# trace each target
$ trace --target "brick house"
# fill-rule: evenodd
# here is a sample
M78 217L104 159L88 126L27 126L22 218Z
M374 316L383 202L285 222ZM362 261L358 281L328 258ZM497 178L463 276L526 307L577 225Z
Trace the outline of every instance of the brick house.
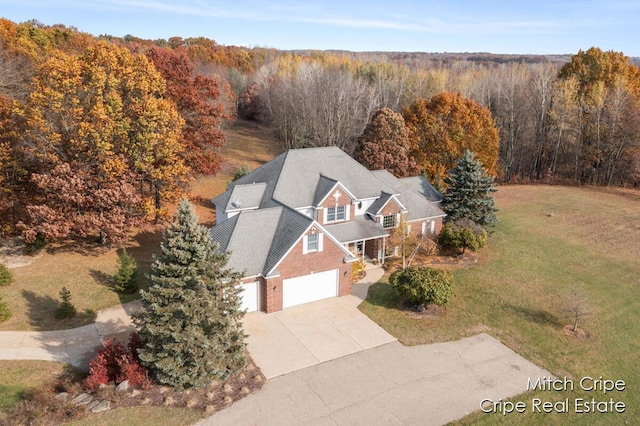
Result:
M442 197L423 177L397 178L385 170L369 171L337 147L288 150L249 174L231 183L226 191L213 199L216 210L217 224L210 230L211 239L220 244L220 250L230 250L229 267L244 272L243 287L243 307L249 311L260 310L270 313L292 306L325 298L351 294L351 263L359 259L381 262L395 250L386 246L388 236L404 217L408 225L408 231L416 235L438 235L445 213L438 207Z

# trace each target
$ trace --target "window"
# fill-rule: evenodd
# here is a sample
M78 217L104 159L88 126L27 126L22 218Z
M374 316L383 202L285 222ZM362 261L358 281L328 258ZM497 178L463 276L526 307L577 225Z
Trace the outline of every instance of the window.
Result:
M327 222L340 221L344 221L346 218L346 207L344 206L337 206L335 207L331 207L327 208Z
M314 251L318 251L319 247L318 236L320 234L309 234L307 237L307 247L306 251L309 252Z
M390 228L394 228L396 225L396 215L387 215L383 217L383 227L386 229Z

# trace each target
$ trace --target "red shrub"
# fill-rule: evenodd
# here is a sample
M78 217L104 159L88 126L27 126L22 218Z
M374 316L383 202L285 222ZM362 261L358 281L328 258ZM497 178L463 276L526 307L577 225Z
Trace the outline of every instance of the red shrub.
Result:
M119 372L116 378L116 383L119 383L128 379L130 386L138 386L143 384L148 378L148 371L144 366L140 365L138 361L135 360L132 354L126 354L118 359Z
M98 352L96 356L89 364L89 374L86 380L85 384L88 389L93 389L97 387L101 384L107 384L111 382L118 383L128 379L131 386L137 386L145 382L148 376L147 368L140 365L137 350L141 345L141 341L137 333L131 333L127 349L112 339L103 342L103 346Z

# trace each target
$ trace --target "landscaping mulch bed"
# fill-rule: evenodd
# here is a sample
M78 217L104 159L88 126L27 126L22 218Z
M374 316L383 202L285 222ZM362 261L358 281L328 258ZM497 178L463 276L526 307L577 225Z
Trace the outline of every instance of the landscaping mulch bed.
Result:
M246 368L224 381L216 382L205 388L176 391L166 386L151 384L138 388L115 386L115 384L105 385L93 391L86 391L82 385L84 377L76 374L68 374L63 377L51 389L33 391L6 417L0 420L0 425L21 425L25 424L54 425L95 415L118 408L142 406L161 406L186 408L200 411L203 416L208 416L229 406L235 402L260 389L266 380L258 366L249 358Z
M403 312L406 317L419 319L424 318L436 318L444 316L446 313L446 308L434 304L430 304L421 309L420 309L414 305L405 301L400 303L399 309Z

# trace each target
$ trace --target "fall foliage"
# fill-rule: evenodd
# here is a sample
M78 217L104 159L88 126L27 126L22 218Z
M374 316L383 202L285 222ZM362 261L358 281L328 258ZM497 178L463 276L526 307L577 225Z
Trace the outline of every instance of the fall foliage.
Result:
M496 176L498 169L498 148L499 144L498 131L489 110L479 105L471 99L464 98L460 93L442 93L430 99L419 99L403 110L403 115L409 131L409 140L411 144L411 153L421 166L429 178L438 181L444 178L449 170L455 166L457 159L461 157L466 150L470 150L482 164L487 172L492 176Z
M356 147L354 158L370 170L386 169L397 177L415 176L420 173L420 169L414 158L409 155L410 147L407 128L402 116L388 108L383 108L376 113L359 138Z
M37 21L15 23L0 17L0 234L23 232L31 240L35 234L49 239L86 236L118 245L128 228L142 221L156 221L165 217L165 204L182 196L194 174L214 174L220 170L224 122L238 115L270 127L285 148L336 145L353 154L370 168L384 167L401 177L420 171L438 183L467 148L498 181L547 181L631 186L640 184L640 71L637 60L619 52L590 48L572 55L508 55L401 52L279 51L275 49L224 46L204 37L147 40L128 35L122 38L106 35L96 37L62 25L45 25ZM401 111L408 133L409 152L398 115ZM53 194L58 186L65 192Z

